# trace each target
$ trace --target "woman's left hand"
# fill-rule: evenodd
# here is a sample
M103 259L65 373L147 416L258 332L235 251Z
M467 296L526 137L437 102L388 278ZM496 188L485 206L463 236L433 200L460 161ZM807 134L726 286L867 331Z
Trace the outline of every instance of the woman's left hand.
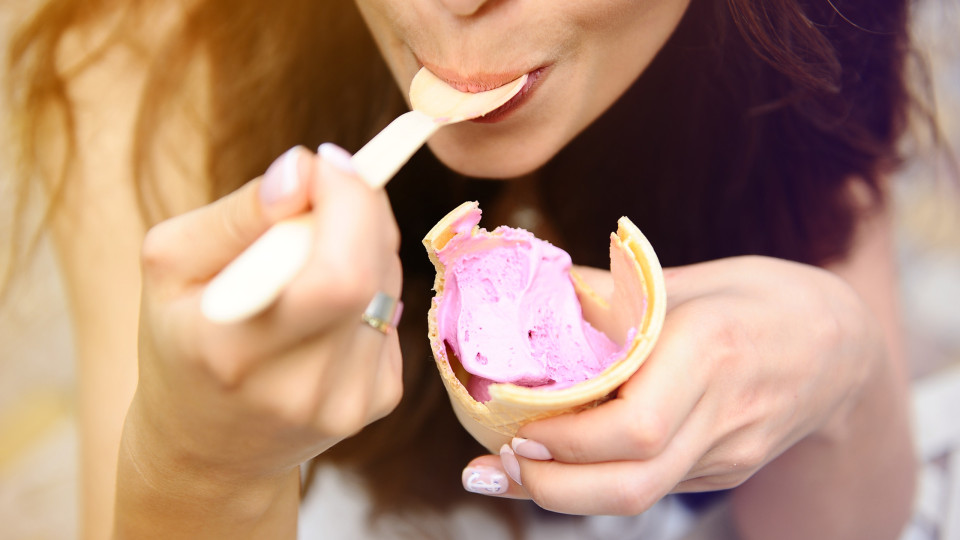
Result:
M467 469L491 472L491 467L505 470L514 481L502 496L529 497L545 509L574 514L640 514L670 492L708 491L736 487L799 441L813 437L830 438L844 433L849 412L857 403L859 390L885 356L882 332L861 298L838 276L815 267L763 257L738 257L665 270L669 309L658 344L641 368L620 388L615 398L593 409L531 423L521 429L511 447L505 445L500 458L486 455L473 461Z

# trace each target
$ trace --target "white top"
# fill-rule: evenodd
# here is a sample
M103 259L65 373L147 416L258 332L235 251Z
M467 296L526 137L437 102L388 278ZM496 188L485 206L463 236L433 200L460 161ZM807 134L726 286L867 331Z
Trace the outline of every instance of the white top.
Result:
M367 517L369 506L362 484L354 475L331 466L320 467L311 489L301 506L299 529L299 540L407 539L425 537L424 531L437 532L435 537L459 540L493 540L510 537L508 528L489 510L463 505L447 515L418 515L414 518L388 516L372 523ZM687 507L672 497L668 497L640 516L597 516L583 517L549 513L536 508L532 502L517 500L517 504L528 505L529 511L524 514L525 525L524 538L532 540L636 539L653 540L676 540L688 538L699 518Z

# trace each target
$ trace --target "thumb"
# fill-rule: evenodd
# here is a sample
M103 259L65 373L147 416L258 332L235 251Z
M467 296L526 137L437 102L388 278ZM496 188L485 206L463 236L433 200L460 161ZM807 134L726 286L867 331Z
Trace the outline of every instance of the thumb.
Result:
M142 257L145 277L178 288L209 280L271 226L282 219L302 212L309 207L309 188L315 170L312 153L298 145L275 160L262 177L252 180L236 191L212 203L159 224L149 231L144 241Z

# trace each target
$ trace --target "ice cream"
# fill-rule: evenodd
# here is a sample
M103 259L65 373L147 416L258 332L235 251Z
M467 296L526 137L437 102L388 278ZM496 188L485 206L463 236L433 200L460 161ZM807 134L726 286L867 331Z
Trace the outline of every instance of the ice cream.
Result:
M621 347L583 319L581 307L570 273L572 259L566 252L522 229L499 227L490 233L480 228L475 234L457 234L436 255L445 268L443 296L438 300L437 317L440 338L459 360L463 368L472 375L466 386L472 396L483 403L489 400L488 386L491 382L508 383L547 390L562 389L595 376L621 356ZM469 214L461 226L471 230L479 222L480 210Z
M478 227L481 212L476 202L467 202L452 210L433 227L422 241L437 272L434 285L436 293L428 317L428 336L437 367L459 422L486 448L496 453L524 424L547 417L588 409L604 402L639 368L652 349L664 322L666 297L661 268L651 245L627 217L619 219L617 231L610 236L610 273L614 289L603 297L589 287L571 267L568 255L522 231L501 227L489 232Z

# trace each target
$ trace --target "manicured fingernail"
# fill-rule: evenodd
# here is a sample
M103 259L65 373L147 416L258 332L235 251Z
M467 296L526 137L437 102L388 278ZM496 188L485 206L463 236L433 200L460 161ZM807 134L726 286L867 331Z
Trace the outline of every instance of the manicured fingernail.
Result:
M513 451L509 445L505 444L500 448L500 454L501 462L506 472L514 482L522 486L520 468L519 463Z
M470 492L488 495L497 495L506 493L509 483L506 475L497 468L485 466L475 466L465 468L462 475L462 481L464 489Z
M351 154L341 147L332 143L322 143L318 149L318 153L321 159L329 163L341 171L348 174L357 174L353 165Z
M297 191L300 183L299 177L303 170L303 156L302 147L297 146L288 150L273 162L264 174L259 188L261 201L266 204L272 204L289 196Z
M538 442L522 438L514 437L511 443L512 448L516 454L529 459L544 461L552 460L553 456L545 446Z

